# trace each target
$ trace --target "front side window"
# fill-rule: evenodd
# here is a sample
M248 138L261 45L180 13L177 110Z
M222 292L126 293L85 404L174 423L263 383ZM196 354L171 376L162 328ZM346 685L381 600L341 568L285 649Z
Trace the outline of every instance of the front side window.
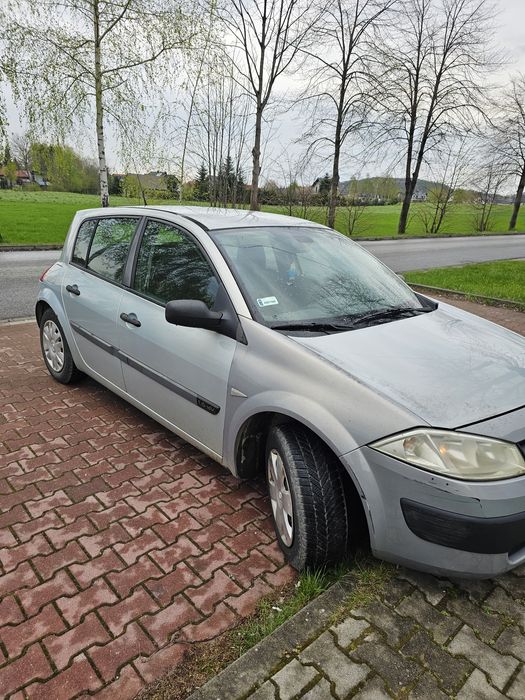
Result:
M171 224L155 221L149 221L145 229L138 254L133 286L136 291L163 304L176 300L201 300L211 309L214 304L219 286L218 281L211 267L196 242L184 232Z
M129 249L139 218L131 217L100 218L88 252L86 267L90 270L111 281L121 283Z
M222 230L209 233L229 264L255 316L261 321L270 325L301 323L348 323L385 310L399 310L417 313L422 311L422 304L408 286L370 254L347 238L328 229L293 227L256 227L248 229Z

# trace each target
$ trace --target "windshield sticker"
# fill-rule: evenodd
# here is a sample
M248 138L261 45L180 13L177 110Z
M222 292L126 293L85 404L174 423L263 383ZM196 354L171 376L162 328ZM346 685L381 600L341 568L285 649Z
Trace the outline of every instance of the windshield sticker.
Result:
M257 303L259 307L264 307L274 305L278 305L279 302L275 296L268 296L270 297L258 298L257 299Z

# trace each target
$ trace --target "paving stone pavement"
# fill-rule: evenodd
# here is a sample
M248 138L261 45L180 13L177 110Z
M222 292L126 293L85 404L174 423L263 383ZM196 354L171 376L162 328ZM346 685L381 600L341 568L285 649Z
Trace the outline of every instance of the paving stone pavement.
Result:
M264 641L203 687L192 694L189 700L331 700L335 699L374 700L390 699L435 700L454 698L461 700L523 700L525 696L525 565L512 572L489 581L466 581L444 579L392 566L392 578L386 582L382 593L359 607L348 606L354 583L351 575L342 587L338 584L324 594Z
M36 325L0 325L0 697L57 700L89 695L125 700L180 663L186 643L216 637L248 615L261 597L295 579L276 546L264 486L256 482L241 483L212 461L89 379L75 387L62 387L49 377L40 358ZM222 695L197 691L196 697L255 698L407 697L416 698L525 698L525 574L523 570L492 581L457 585L412 573L400 574L388 585L382 598L354 612L341 625L331 625L324 596L302 614L298 640L281 631L281 643L266 653L267 670L256 663L261 649L252 650L249 669L232 676ZM525 316L508 310L487 308L457 303L525 334ZM340 587L330 593L332 603L341 604Z
M118 700L133 697L143 686L179 664L186 642L216 637L252 611L259 598L295 578L276 545L263 483L237 481L223 468L90 379L70 388L51 380L41 361L36 324L0 325L0 697L70 699L85 692Z

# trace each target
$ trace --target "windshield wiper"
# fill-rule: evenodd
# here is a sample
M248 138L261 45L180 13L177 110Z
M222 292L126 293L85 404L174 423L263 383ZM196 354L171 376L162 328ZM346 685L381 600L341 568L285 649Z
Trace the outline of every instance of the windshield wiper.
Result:
M304 322L276 323L269 326L274 330L304 331L321 332L333 332L350 330L353 324L338 324L326 322L310 322L306 321Z
M423 313L427 313L434 310L432 307L424 307L418 308L408 307L395 307L380 309L376 311L359 316L353 319L353 325L357 325L362 323L366 323L370 321L401 317L407 314L412 315L417 315Z

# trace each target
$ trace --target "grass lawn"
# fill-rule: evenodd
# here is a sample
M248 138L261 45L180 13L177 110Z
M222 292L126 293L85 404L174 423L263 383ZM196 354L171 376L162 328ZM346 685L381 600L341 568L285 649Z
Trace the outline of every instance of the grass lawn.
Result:
M449 289L469 294L474 294L514 301L525 304L525 260L502 261L467 265L459 267L440 268L406 273L402 276L407 282Z
M62 244L73 216L77 210L100 206L98 196L53 192L35 192L0 190L0 244ZM395 235L400 209L400 205L369 207L365 209L353 237L390 237ZM451 235L475 235L473 223L474 213L473 207L466 205L458 205L451 208L441 233ZM493 219L492 232L505 233L512 208L507 205L495 207ZM424 204L413 204L407 236L426 235L420 217ZM326 222L326 209L314 206L308 213L308 219L322 223ZM347 212L341 207L337 215L336 229L348 234ZM111 197L111 205L116 206L143 204L140 200L120 197ZM516 230L525 232L525 207L523 206ZM263 206L264 210L286 214L289 209L281 206ZM148 204L178 204L178 201L152 200Z

